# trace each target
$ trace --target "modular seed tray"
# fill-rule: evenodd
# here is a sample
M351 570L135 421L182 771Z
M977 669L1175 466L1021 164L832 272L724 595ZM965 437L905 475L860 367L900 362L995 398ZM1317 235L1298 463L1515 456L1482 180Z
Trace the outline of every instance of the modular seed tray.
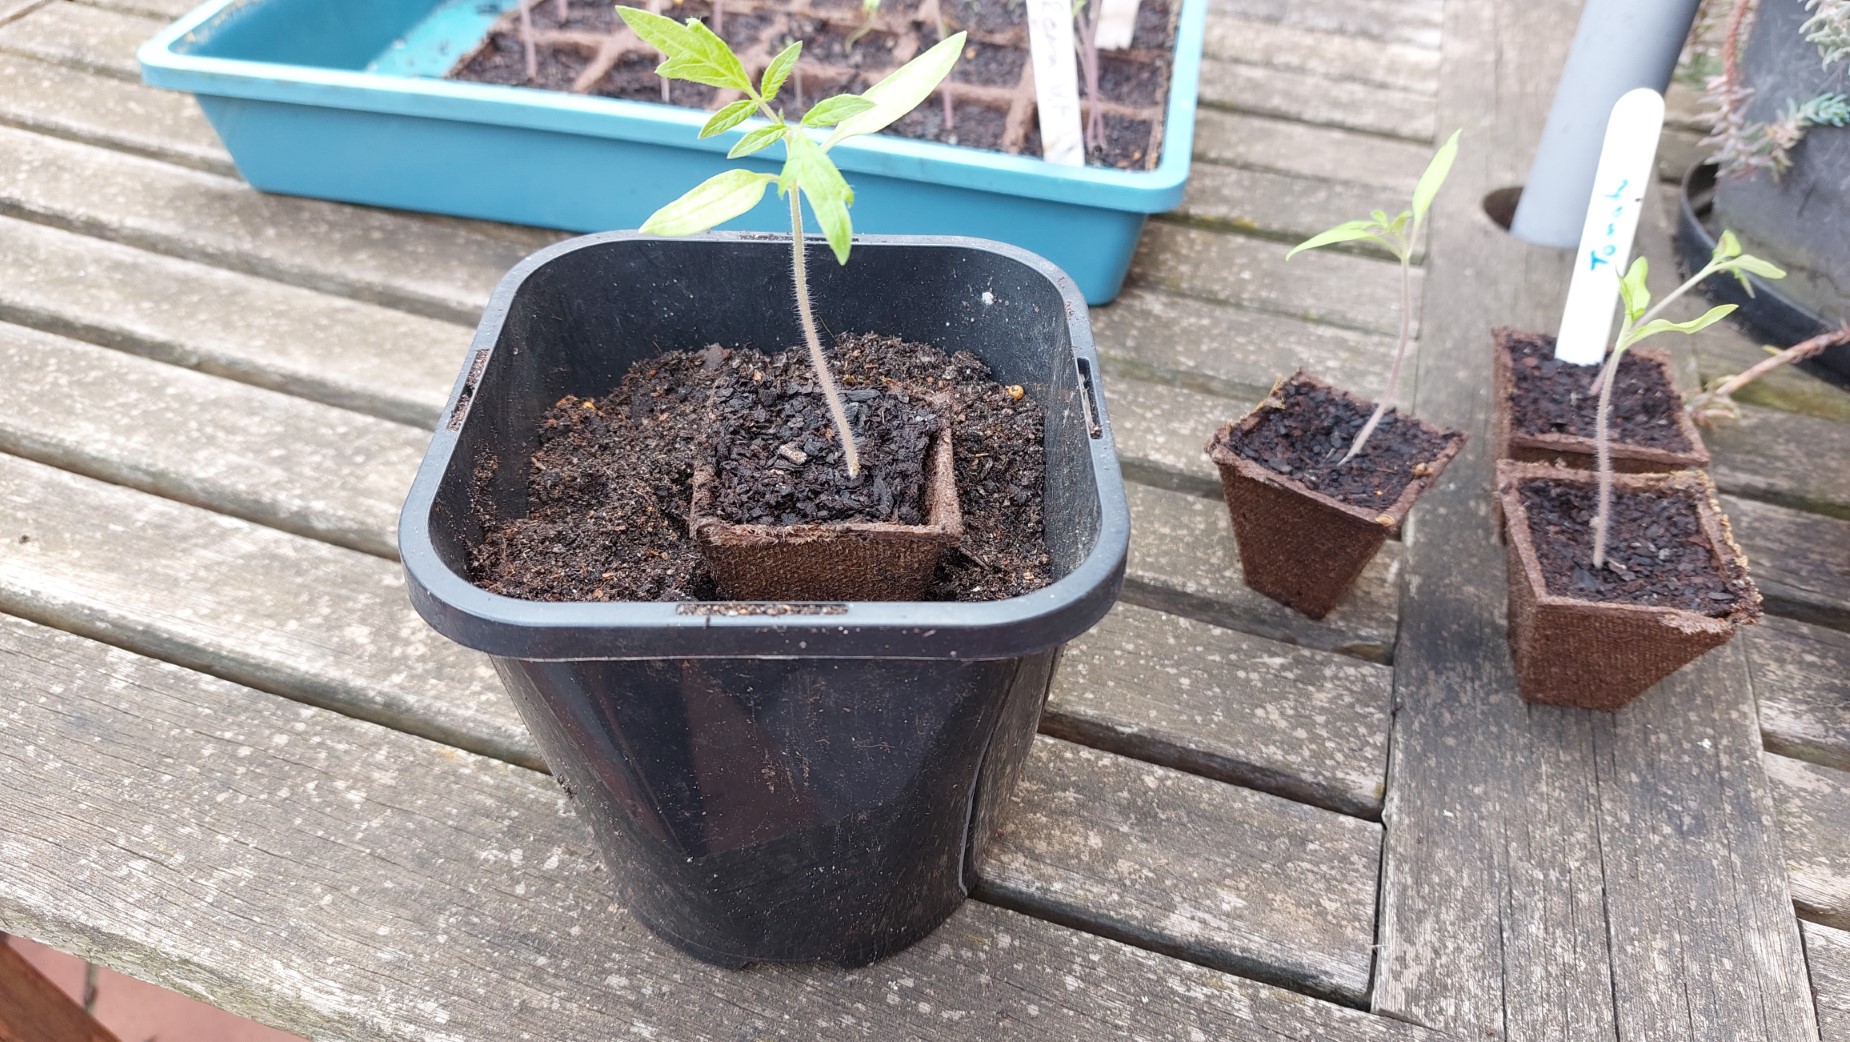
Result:
M452 68L506 46L495 39L507 6L478 0L211 0L144 44L139 57L148 83L194 93L248 182L262 190L583 231L635 227L664 202L729 165L774 171L782 161L780 148L732 162L724 158L739 132L697 140L706 110L659 104L660 83L636 80L656 101L595 94L598 83L624 94L621 69L654 60L625 49L611 21L588 3L571 6L562 25L550 0L532 8L539 31L576 50L569 88L586 79L587 93L446 79ZM954 125L944 129L941 103L928 102L897 132L963 138L996 121L998 152L888 134L845 141L831 152L856 192L853 214L856 232L972 235L1012 242L1052 260L1075 278L1090 303L1108 302L1119 289L1146 217L1179 204L1188 171L1207 0L1180 0L1165 114L1150 130L1143 169L1061 166L1007 149L1033 152L1033 129L1015 89L982 80L993 59L977 58L945 88L953 103ZM765 21L765 36L816 29L804 67L804 96L869 82L910 55L925 19L894 0L844 62L824 62L860 21L857 0L810 0L809 13ZM995 69L1008 69L1022 51L1019 32L996 15L1008 9L943 0L946 25L971 29L976 50L996 49ZM774 197L726 227L769 232L788 228L788 214ZM720 27L734 33L766 12L729 2ZM1105 113L1116 130L1143 108L1126 103ZM670 1L670 14L696 16L709 0ZM1111 76L1135 80L1134 61L1114 57ZM718 102L678 83L676 101ZM1013 72L1017 83L1029 75L1022 60ZM593 62L609 65L591 81Z

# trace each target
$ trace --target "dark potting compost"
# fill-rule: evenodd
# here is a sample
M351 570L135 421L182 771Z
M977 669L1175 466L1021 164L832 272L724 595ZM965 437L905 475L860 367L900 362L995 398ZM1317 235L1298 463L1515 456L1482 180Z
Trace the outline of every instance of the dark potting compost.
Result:
M798 66L775 104L794 120L816 101L836 93L863 91L946 35L963 29L970 39L950 79L913 112L885 133L1014 154L1039 155L1041 151L1023 0L885 0L869 26L858 0L726 0L716 12L712 0L683 0L662 13L678 19L700 18L734 49L755 83L772 57L795 39L804 43ZM715 110L739 98L739 92L677 82L666 92L653 71L661 57L616 18L611 0L572 0L561 22L554 0L522 0L530 9L539 75L528 80L518 7L504 15L481 43L449 72L450 78L597 95ZM1123 169L1153 169L1160 157L1179 6L1167 0L1143 0L1130 48L1099 54L1099 99L1088 97L1082 81L1082 102L1102 109L1103 139L1086 141L1089 163Z
M1554 358L1554 336L1510 331L1499 336L1510 352L1511 392L1509 402L1511 428L1515 433L1533 435L1554 433L1586 438L1596 437L1598 394L1591 389L1599 368L1566 362ZM1617 442L1680 453L1693 449L1678 420L1683 410L1683 399L1666 377L1665 368L1647 353L1634 351L1620 359L1611 397L1612 435Z
M850 479L805 351L771 353L716 345L660 355L631 369L617 388L600 398L565 397L546 414L531 462L525 518L481 517L484 539L470 550L470 581L494 593L543 601L678 601L719 599L718 589L688 528L693 472L703 462L718 464L717 514L729 522L775 524L840 521L921 522L926 445L941 426L949 426L965 535L939 566L925 599L977 601L1013 597L1045 586L1053 578L1043 532L1042 498L1045 470L1042 409L1019 388L1000 387L977 357L872 334L840 336L831 353L862 454L862 474ZM935 392L949 395L948 416L924 399Z
M1410 483L1430 473L1430 464L1457 437L1419 423L1390 408L1357 457L1338 465L1369 416L1372 407L1322 384L1288 381L1275 391L1283 407L1265 409L1260 421L1238 438L1229 437L1235 428L1223 428L1216 443L1245 458L1344 503L1363 508L1386 507L1395 503Z
M1593 567L1593 520L1597 505L1597 488L1590 484L1531 481L1519 486L1532 540L1549 594L1586 600L1673 608L1718 618L1728 617L1740 600L1746 579L1733 564L1728 574L1718 569L1716 552L1703 531L1695 495L1687 492L1659 493L1615 489L1605 567Z

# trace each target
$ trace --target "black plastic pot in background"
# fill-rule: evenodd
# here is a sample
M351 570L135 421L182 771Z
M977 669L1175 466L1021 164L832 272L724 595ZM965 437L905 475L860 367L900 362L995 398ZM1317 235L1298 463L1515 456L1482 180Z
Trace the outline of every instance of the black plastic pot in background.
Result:
M534 255L504 278L487 307L472 351L401 516L400 544L414 605L439 632L490 655L549 764L592 829L628 906L647 925L689 953L720 964L825 959L855 965L890 954L930 932L967 894L969 873L1022 765L1063 644L1101 619L1119 593L1128 539L1128 512L1101 398L1085 303L1069 279L1043 260L1010 246L963 238L862 238L845 268L816 239L810 279L818 316L830 329L875 331L981 356L1002 384L1021 384L1046 409L1046 534L1057 581L1031 595L985 603L866 602L792 605L525 602L487 593L465 580L467 547L481 536L477 517L524 515L526 475L541 416L564 394L603 395L634 362L665 351L716 343L774 349L801 342L789 298L788 240L762 235L710 235L676 240L613 232L569 241Z
M1704 295L1718 303L1733 303L1739 307L1734 316L1775 347L1788 347L1836 328L1838 323L1785 293L1784 280L1770 281L1751 274L1745 276L1752 287L1751 293L1732 274L1712 276L1701 285ZM1685 272L1699 271L1709 260L1717 243L1713 215L1716 167L1699 163L1684 174L1675 240ZM1850 379L1850 345L1837 345L1797 364L1841 384ZM1768 257L1776 263L1783 263L1779 257Z

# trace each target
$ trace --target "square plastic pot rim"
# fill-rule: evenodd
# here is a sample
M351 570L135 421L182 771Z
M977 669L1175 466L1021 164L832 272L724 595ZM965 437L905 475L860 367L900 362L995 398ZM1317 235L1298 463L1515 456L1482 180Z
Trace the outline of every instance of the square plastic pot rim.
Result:
M1091 551L1069 574L1036 591L1003 600L974 602L867 602L776 604L750 602L538 602L497 595L476 586L441 562L430 531L438 488L449 467L469 412L483 406L479 394L458 409L463 388L488 365L518 287L536 270L564 254L613 242L662 240L625 230L575 237L533 253L503 276L490 297L467 357L401 511L398 538L413 607L445 637L491 655L529 660L676 658L845 658L990 659L1015 658L1064 644L1095 624L1116 601L1128 553L1129 523L1114 442L1102 395L1082 393L1100 434L1087 440L1100 501L1100 528ZM1019 247L969 236L869 236L856 236L855 249L893 247L973 249L996 253L1035 269L1054 283L1064 300L1074 359L1099 372L1083 297L1071 278L1049 261ZM788 241L788 237L766 233L709 233L677 239L682 242Z
M188 54L188 40L214 19L237 16L236 8L256 5L263 0L209 0L145 42L136 52L145 83L188 93L517 127L725 154L741 135L764 121L755 119L734 131L701 140L696 134L712 114L688 108L516 87L386 75L359 71ZM830 151L841 170L1137 213L1164 213L1180 203L1191 164L1200 64L1208 0L1182 0L1164 128L1163 154L1155 170L1134 170L1051 164L1043 159L882 135L846 140Z

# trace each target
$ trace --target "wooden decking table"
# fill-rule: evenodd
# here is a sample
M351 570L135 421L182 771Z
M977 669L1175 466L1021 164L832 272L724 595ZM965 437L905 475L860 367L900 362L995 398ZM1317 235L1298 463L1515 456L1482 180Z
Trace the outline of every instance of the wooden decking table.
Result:
M1516 699L1502 635L1503 559L1491 536L1481 436L1334 614L1313 623L1245 590L1202 442L1300 361L1331 380L1372 392L1392 346L1397 270L1364 248L1282 262L1285 244L1406 195L1438 136L1462 125L1465 146L1425 251L1416 412L1483 432L1490 325L1549 325L1565 288L1563 255L1510 241L1479 210L1484 194L1521 181L1578 7L1568 0L1213 0L1194 176L1183 208L1150 224L1124 297L1093 313L1135 526L1124 604L1068 651L1011 817L966 906L925 943L876 966L712 969L677 955L629 917L484 659L439 639L409 609L394 552L394 516L490 287L508 266L556 234L257 194L242 183L191 101L139 85L132 49L192 0L0 0L0 885L0 927L289 1030L324 1039L809 1039L1850 1040L1850 394L1788 371L1755 388L1741 422L1712 436L1716 474L1773 616L1616 716L1528 707ZM1758 351L1741 333L1717 327L1684 352L1691 380L1738 369ZM1669 265L1661 219L1641 237ZM1686 155L1695 131L1673 115L1672 139Z

